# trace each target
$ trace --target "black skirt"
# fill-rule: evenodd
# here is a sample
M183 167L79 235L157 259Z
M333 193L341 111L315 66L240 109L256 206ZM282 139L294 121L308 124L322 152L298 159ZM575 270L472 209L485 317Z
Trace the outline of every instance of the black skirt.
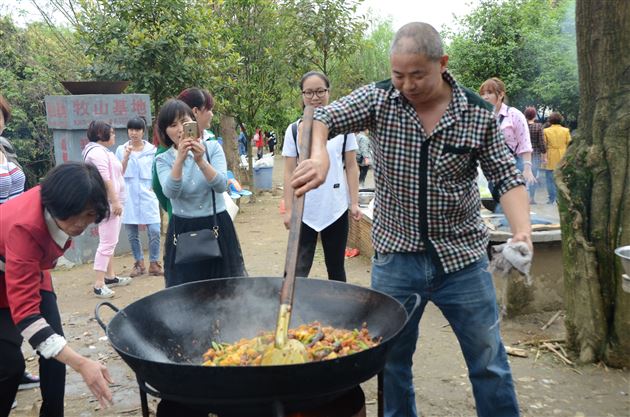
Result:
M174 215L170 219L165 240L164 257L164 272L166 288L185 283L209 279L247 276L240 246L234 225L227 211L216 214L217 224L219 229L218 242L223 257L200 262L183 264L175 264L176 247L173 243L173 239L176 234L203 229L210 229L213 225L213 216L197 218L185 218Z

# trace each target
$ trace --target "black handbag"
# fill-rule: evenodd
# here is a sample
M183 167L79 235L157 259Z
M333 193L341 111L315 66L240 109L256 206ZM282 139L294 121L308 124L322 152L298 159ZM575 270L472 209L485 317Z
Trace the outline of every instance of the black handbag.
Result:
M175 264L180 264L204 261L211 259L221 258L222 254L218 242L218 228L216 225L211 229L203 229L189 232L181 233L175 236L173 243L176 248Z
M212 259L221 258L222 254L218 242L219 232L219 228L217 224L215 193L213 189L212 193L213 211L213 225L212 229L204 229L176 234L173 237L173 244L175 247L175 264L181 264L204 261ZM208 151L206 147L206 155L209 161Z

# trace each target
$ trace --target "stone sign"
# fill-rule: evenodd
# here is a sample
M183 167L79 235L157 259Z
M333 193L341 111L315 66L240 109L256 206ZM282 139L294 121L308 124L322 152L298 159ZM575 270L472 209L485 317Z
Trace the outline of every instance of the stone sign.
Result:
M45 96L45 102L48 126L53 130L53 137L55 161L57 165L70 161L82 161L82 150L88 142L87 135L87 129L91 121L96 120L104 121L114 126L116 137L116 144L109 149L114 152L118 146L129 140L126 127L129 119L138 116L143 116L147 122L147 126L151 126L150 101L148 94L121 94L111 95L91 94L87 95ZM74 238L71 248L67 250L64 256L73 263L84 263L93 260L98 243L98 227L92 224L82 235ZM116 254L126 253L130 251L128 240L123 227L116 250Z

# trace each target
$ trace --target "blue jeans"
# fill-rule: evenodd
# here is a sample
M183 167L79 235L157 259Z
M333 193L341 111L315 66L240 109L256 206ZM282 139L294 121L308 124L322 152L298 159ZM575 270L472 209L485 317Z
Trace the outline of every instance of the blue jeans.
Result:
M458 340L467 365L476 403L477 415L481 417L511 417L520 415L507 356L500 337L498 308L491 274L486 271L488 262L486 256L455 273L438 275L430 256L424 252L411 253L375 254L372 265L372 288L384 292L402 302L411 294L418 293L422 299L420 306L394 344L387 360L384 371L385 416L390 417L417 416L412 375L412 360L419 334L419 322L428 301L432 301L442 312L452 328Z
M544 170L548 195L548 203L552 203L556 201L557 195L556 190L556 186L554 180L554 171L552 170Z
M155 262L159 260L160 242L160 223L146 225L147 229L149 244L149 256L150 262ZM132 251L135 260L139 261L144 259L143 251L138 231L139 225L135 224L125 224L125 226Z
M539 169L540 163L540 155L536 153L532 153L531 160L532 163L531 168L533 176L538 180ZM528 189L530 202L535 202L535 194L538 187L536 183L528 184Z
M522 157L520 156L516 156L514 160L515 162L516 167L522 174L524 167L524 161ZM500 203L498 203L495 207L494 213L497 214L503 214L504 212ZM489 181L488 186L489 189L493 194L494 190L494 186L493 182Z

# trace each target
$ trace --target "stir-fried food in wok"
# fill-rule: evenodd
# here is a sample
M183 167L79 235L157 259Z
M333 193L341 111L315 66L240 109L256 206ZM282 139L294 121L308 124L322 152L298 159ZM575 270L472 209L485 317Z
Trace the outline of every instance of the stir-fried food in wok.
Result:
M323 326L318 322L307 323L288 331L288 337L299 341L305 346L308 354L308 361L313 362L338 358L362 351L378 345L382 338L371 338L365 322L361 329L348 330L335 328L328 326ZM204 354L204 366L260 366L263 354L268 347L274 343L274 333L270 331L251 339L242 339L235 343L212 343L212 347Z

